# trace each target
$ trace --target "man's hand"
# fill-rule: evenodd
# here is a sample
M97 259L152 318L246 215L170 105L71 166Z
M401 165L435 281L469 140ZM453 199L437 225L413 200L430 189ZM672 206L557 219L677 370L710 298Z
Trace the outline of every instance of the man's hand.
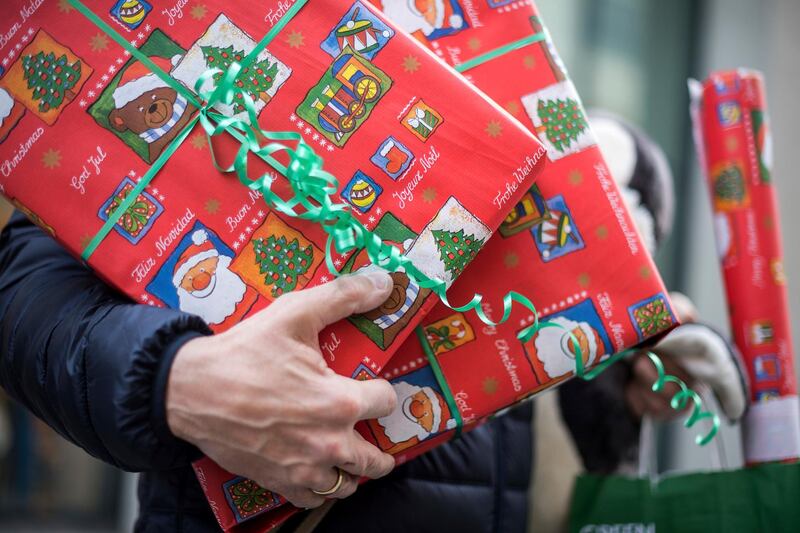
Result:
M330 497L343 498L355 492L358 477L378 478L390 472L394 465L394 459L363 439L353 428L356 421L389 415L395 408L396 396L390 384L383 380L357 381L337 375L326 364L320 352L318 334L323 327L353 314L368 311L380 305L389 295L392 285L389 275L378 270L367 274L347 276L318 287L283 295L265 310L219 335L194 339L179 350L170 373L167 395L167 422L176 436L192 443L225 469L252 479L264 487L284 496L294 505L308 508L322 505L324 498L311 492L329 490L337 481L337 466L345 472L343 485Z
M658 392L652 391L652 386L658 377L658 372L646 354L637 354L633 359L631 366L632 375L625 388L625 398L629 409L635 417L640 418L646 415L650 416L657 420L668 420L678 415L681 411L673 410L670 404L670 400L680 389L673 383L667 383L663 389ZM665 372L682 380L690 387L694 383L690 375L669 356L661 356Z
M643 353L635 356L631 364L632 375L626 386L625 393L626 402L630 411L638 418L648 415L658 420L664 420L672 418L680 413L671 408L670 400L678 391L677 385L669 382L660 392L653 392L652 387L658 377L658 373L647 355ZM670 295L674 310L681 323L691 323L697 319L698 311L692 302L683 294L673 291ZM659 351L657 345L653 351L661 358L666 373L677 377L691 387L694 381L684 368L677 363L674 357Z

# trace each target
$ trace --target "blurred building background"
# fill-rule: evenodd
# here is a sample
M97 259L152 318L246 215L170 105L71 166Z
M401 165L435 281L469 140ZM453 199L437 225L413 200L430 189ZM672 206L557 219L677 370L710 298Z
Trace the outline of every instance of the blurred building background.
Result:
M794 230L800 226L800 211L793 204L800 199L800 180L796 179L794 137L800 118L800 63L795 55L800 46L800 3L795 0L671 0L537 0L543 16L586 106L613 111L641 127L666 149L676 180L677 203L675 232L657 258L669 288L687 293L698 306L702 319L727 332L724 298L713 239L709 201L694 155L688 113L687 77L703 78L712 70L745 66L762 70L766 77L775 152L774 178L779 194L791 302L793 306L795 347L800 336L800 246L793 245ZM94 460L13 405L0 392L0 531L128 531L135 512L133 478ZM572 481L580 468L555 411L552 393L537 399L537 465L532 531L560 531ZM708 468L709 452L692 444L692 434L676 425L659 428L657 452L661 472ZM737 427L726 427L722 435L730 466L739 466L741 458ZM11 211L0 199L0 225Z

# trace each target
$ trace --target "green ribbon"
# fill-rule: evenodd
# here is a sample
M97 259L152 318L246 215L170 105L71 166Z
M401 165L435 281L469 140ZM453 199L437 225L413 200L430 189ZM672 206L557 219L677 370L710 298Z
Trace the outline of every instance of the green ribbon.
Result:
M507 54L511 52L538 42L545 41L547 37L543 31L512 42L477 56L460 64L454 66L455 71L462 73L475 67L490 61L496 58Z
M420 325L414 330L429 362L429 365L438 383L455 423L454 438L460 437L463 425L463 419L456 403L454 397L436 356L434 351L428 342L424 329Z
M394 246L385 243L355 218L348 204L333 201L340 185L336 178L322 168L323 161L297 132L268 132L259 127L253 99L235 84L239 71L248 67L309 0L297 0L287 12L240 62L233 62L224 72L214 67L201 74L194 86L195 94L171 77L78 0L68 0L79 12L184 97L197 109L197 113L178 136L171 142L120 205L113 212L83 251L82 257L87 262L120 218L176 151L199 122L206 134L214 167L222 174L235 173L242 184L262 195L268 209L280 211L286 215L319 224L328 235L325 246L327 268L335 277L341 275L332 261L332 249L344 254L364 249L371 263L390 272L404 271L412 282L435 293L445 305L457 312L473 312L487 325L496 326L508 320L515 302L535 317L534 323L519 332L518 338L525 343L544 327L560 327L571 337L576 350L576 375L590 380L613 362L625 356L626 352L614 355L590 370L585 369L577 339L565 327L558 324L539 321L538 312L529 298L512 290L503 297L503 311L500 320L492 321L481 308L482 295L477 293L464 305L453 305L446 297L446 283L442 280L428 277ZM250 153L260 158L288 180L293 192L289 199L282 198L272 190L273 178L266 172L254 179L249 178L248 157ZM230 135L240 143L233 163L227 167L219 166L211 138L224 133ZM238 95L245 108L245 119L225 115L214 108L219 104L231 107ZM543 34L537 34L474 59L466 65L491 54L484 62L500 55L510 46L520 47L545 38ZM430 357L443 389L448 391L448 404L454 407L455 403L435 357ZM716 415L707 414L714 419L713 427L703 440L710 440L716 434L719 422ZM202 91L205 83L222 72L213 91ZM699 410L700 398L695 394L686 396L684 403L693 400ZM289 159L286 166L275 157L279 155ZM452 410L461 425L461 418L456 408ZM667 376L673 382L679 383L688 390L677 378Z

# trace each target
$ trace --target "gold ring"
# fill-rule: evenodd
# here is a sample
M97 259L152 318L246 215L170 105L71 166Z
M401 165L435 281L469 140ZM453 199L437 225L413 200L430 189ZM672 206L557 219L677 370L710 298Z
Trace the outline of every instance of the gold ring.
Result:
M322 491L318 491L311 488L312 493L322 496L328 496L333 494L338 491L342 484L344 480L344 476L343 472L340 468L336 467L338 475L337 479L334 485L330 489Z

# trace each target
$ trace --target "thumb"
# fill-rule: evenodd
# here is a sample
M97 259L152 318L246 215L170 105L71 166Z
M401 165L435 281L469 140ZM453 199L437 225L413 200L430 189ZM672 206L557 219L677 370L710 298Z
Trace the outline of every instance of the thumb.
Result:
M310 321L316 331L351 315L368 311L377 307L389 297L393 286L393 280L386 271L378 269L370 269L356 274L343 276L323 285L294 293L287 303L292 309L283 309L287 314L291 314L297 320Z

